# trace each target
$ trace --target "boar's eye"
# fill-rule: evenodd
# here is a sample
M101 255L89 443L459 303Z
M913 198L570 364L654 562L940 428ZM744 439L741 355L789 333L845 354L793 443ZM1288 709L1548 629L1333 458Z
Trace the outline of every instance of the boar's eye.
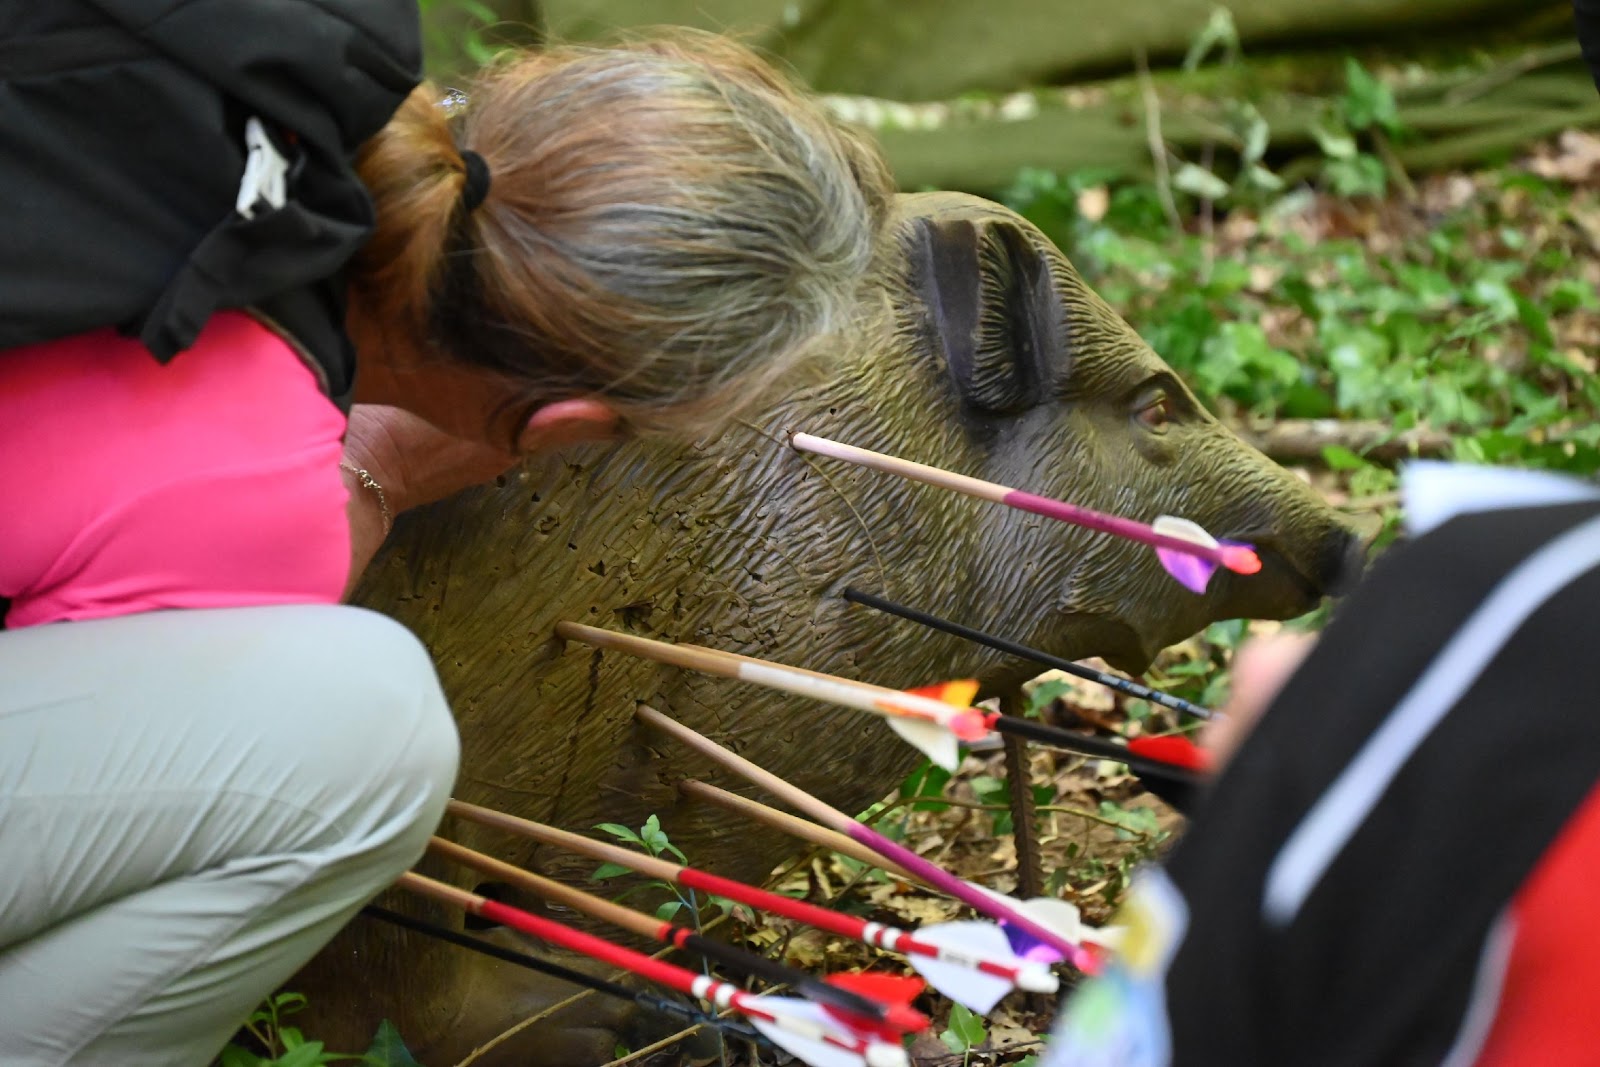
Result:
M1163 390L1158 389L1144 394L1136 411L1134 417L1146 430L1162 434L1177 415L1176 405L1170 396Z

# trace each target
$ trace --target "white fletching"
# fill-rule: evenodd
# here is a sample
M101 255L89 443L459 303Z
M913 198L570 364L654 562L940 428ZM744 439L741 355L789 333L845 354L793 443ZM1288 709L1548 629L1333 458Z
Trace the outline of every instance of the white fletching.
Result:
M869 1038L865 1056L837 1046L823 1039L824 1033L845 1042L861 1040L832 1019L820 1005L796 998L769 996L746 997L744 1001L782 1021L776 1023L751 1015L746 1017L755 1028L781 1048L812 1067L885 1067L909 1067L909 1060L900 1046Z
M1013 983L1005 978L984 972L971 965L917 954L909 954L906 961L940 993L979 1015L985 1015L1013 989ZM1004 932L992 922L969 920L920 927L914 934L916 939L948 950L958 958L1022 964L1013 951Z
M1052 930L1075 945L1082 945L1085 941L1111 949L1118 947L1124 932L1123 928L1114 926L1094 927L1083 922L1078 908L1070 902L1054 898L1042 897L1021 900L969 881L969 885L1019 911L1031 919Z
M1162 515L1156 518L1151 524L1151 528L1157 533L1209 548L1219 547L1219 542L1202 527L1189 520L1173 516Z
M958 742L955 736L949 729L931 722L903 717L889 716L884 720L893 731L924 754L935 764L952 772L956 770L960 762Z

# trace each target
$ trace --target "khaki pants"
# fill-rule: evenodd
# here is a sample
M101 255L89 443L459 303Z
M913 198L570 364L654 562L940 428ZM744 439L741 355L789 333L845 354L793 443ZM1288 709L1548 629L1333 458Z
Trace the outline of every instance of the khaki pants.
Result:
M203 1067L262 998L292 974L366 902L419 857L453 785L459 752L454 726L427 654L410 632L380 615L349 607L290 606L167 612L0 632L0 1064L7 1066Z

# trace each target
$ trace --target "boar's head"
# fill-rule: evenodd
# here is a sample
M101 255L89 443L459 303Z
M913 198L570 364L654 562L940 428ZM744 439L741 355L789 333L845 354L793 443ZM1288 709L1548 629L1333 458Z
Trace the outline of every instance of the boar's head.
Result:
M1307 486L1251 449L1212 416L1136 332L1087 287L1069 261L1034 227L999 205L961 194L931 193L901 197L900 214L907 283L917 298L900 324L915 340L907 347L938 359L948 371L955 419L946 432L968 438L982 462L963 472L1061 498L1146 522L1164 513L1191 519L1219 537L1252 542L1263 556L1264 572L1248 577L1220 572L1204 596L1188 593L1162 571L1153 555L1107 537L1050 529L1050 520L1022 517L996 526L1032 528L1014 541L981 543L971 565L989 573L974 584L983 599L1013 581L1055 591L1052 601L1037 606L1073 635L1063 654L1080 655L1086 646L1123 670L1141 671L1157 651L1222 617L1283 618L1302 613L1360 572L1363 545ZM979 616L996 614L974 603ZM1010 581L994 570L1016 571Z

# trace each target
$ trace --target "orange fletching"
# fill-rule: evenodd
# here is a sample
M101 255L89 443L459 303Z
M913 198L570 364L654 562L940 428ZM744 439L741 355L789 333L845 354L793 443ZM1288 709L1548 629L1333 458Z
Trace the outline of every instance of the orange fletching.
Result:
M979 689L979 682L974 679L963 679L944 682L939 684L906 690L909 694L940 701L944 703L963 708L970 707Z

